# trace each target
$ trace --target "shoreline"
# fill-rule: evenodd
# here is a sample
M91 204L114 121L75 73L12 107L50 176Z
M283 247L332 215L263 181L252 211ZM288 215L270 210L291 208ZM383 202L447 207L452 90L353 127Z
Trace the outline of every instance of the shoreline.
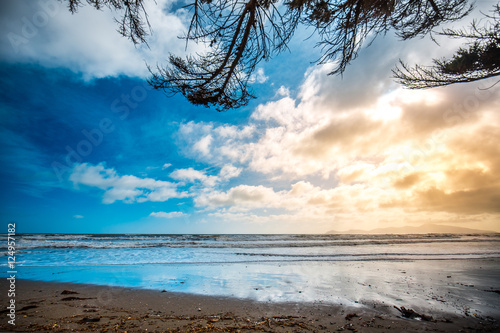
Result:
M459 316L493 317L500 321L500 295L494 291L500 290L500 258L476 260L372 261L307 262L253 263L204 264L188 265L181 264L125 265L81 267L42 266L38 267L18 266L18 276L30 280L69 282L109 286L163 290L188 294L253 300L258 302L285 303L289 302L300 303L334 304L358 307L364 305L370 307L382 304L410 307L421 313L452 313Z
M37 281L18 279L16 283L16 326L9 325L6 310L8 299L1 299L2 317L0 329L10 331L35 332L109 332L192 332L323 332L346 331L371 332L417 332L429 330L448 332L493 332L499 329L498 318L465 316L449 313L430 313L406 314L409 318L403 318L402 313L393 306L412 308L412 304L393 304L375 303L370 305L348 306L335 304L296 302L280 303L262 302L246 299L198 295L185 293L123 287L112 287L87 284ZM2 279L0 283L1 292L6 295L8 288L8 280Z

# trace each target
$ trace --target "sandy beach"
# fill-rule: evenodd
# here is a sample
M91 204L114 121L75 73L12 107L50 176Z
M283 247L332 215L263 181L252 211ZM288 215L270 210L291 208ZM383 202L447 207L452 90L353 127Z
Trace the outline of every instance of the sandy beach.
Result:
M375 303L370 306L353 307L320 303L271 303L232 298L204 296L154 290L100 286L95 285L16 280L16 307L15 326L8 323L7 299L2 298L2 316L1 327L2 331L39 332L199 332L334 332L338 331L369 332L421 332L425 331L446 332L494 332L499 330L498 318L482 317L472 314L468 316L443 313L404 313L410 318L404 318L403 314L391 304ZM1 286L2 294L6 294L9 286L6 280L2 279Z

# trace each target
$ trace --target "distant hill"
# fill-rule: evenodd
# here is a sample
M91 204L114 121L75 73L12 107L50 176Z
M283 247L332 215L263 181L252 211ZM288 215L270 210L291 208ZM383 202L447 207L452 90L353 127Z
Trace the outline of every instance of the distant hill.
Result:
M498 233L493 231L473 229L469 228L443 225L431 224L424 224L424 225L412 227L411 226L401 227L378 228L370 230L362 230L356 229L344 231L338 231L332 230L325 233L327 234L420 234L437 233L460 234L494 233Z

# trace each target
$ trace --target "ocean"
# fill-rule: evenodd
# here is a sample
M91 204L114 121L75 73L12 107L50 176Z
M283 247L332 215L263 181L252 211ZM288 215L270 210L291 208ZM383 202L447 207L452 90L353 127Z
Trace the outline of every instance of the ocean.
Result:
M496 291L500 290L500 234L477 234L465 235L443 234L405 235L183 235L23 234L16 237L16 250L17 278L47 281L69 282L152 289L224 297L236 297L268 302L315 302L365 306L377 302L393 305L431 308L435 310L459 313L500 313L500 297ZM7 254L3 244L2 253ZM1 265L6 266L6 259Z

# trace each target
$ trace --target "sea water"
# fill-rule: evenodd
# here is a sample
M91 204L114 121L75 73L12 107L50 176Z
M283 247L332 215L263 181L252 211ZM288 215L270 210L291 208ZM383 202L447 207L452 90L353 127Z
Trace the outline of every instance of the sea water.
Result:
M468 235L438 234L412 235L180 235L24 234L17 236L17 278L36 280L99 284L103 285L144 288L207 295L236 297L271 302L320 302L360 306L380 302L390 305L421 307L435 310L467 314L471 312L497 316L500 312L500 297L497 292L500 287L500 234Z

